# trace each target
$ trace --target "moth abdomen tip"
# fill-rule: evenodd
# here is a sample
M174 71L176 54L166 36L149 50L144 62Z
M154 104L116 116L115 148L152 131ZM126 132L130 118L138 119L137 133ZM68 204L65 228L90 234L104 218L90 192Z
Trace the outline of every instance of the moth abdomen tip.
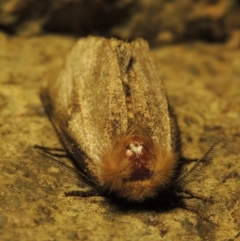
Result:
M116 142L117 143L107 154L103 156L101 167L99 173L99 178L101 181L101 185L110 190L116 192L118 196L127 198L129 200L141 202L148 198L152 198L157 195L158 192L166 188L171 182L174 175L177 161L176 155L160 148L160 150L150 137L142 135L137 135L125 135Z

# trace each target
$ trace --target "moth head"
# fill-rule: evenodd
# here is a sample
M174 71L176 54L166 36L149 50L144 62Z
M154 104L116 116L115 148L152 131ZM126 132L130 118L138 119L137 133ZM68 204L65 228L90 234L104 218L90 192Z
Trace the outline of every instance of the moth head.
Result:
M127 134L123 136L106 150L102 157L102 161L99 169L100 185L105 189L111 192L115 192L120 197L126 198L127 200L141 202L148 198L152 198L158 195L160 191L168 187L174 177L177 160L177 155L165 149L165 148L155 145L152 139L145 135L137 134Z

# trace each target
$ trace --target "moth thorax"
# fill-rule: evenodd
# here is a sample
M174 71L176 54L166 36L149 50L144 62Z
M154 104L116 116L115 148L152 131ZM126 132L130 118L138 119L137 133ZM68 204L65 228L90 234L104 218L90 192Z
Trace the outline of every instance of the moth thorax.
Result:
M140 181L146 179L150 177L151 173L148 166L149 165L149 161L152 159L152 155L149 151L144 145L144 142L138 137L134 137L130 142L128 146L127 147L125 155L131 164L131 168L132 170L130 180L133 181Z

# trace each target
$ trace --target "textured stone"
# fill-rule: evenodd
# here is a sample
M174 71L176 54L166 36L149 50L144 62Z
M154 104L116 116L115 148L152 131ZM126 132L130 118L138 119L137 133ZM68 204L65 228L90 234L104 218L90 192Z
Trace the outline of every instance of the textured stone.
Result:
M217 225L205 221L195 214L181 209L175 209L163 212L155 209L149 210L142 207L133 207L116 203L112 200L103 197L79 198L65 197L63 192L77 189L76 182L68 175L52 168L51 163L33 149L34 144L44 145L50 147L61 147L57 136L44 111L38 96L40 87L45 78L54 78L60 71L64 58L76 41L74 38L52 35L28 38L8 36L1 32L0 37L0 105L1 109L0 116L0 211L7 219L0 231L0 240L92 240L212 240L235 240L239 237L240 181L239 177L240 161L240 124L239 120L240 106L240 71L239 48L232 49L225 45L211 45L200 43L194 43L154 49L152 53L165 84L171 104L175 107L182 136L184 156L194 158L202 155L215 140L222 137L222 142L212 163L206 167L201 175L187 185L191 190L204 195L213 197L214 204L195 200L186 201L209 216L209 219ZM71 161L65 157L60 160L71 166Z
M151 45L166 44L192 39L200 39L212 42L223 42L237 30L240 28L240 6L238 0L208 0L198 1L194 0L176 1L161 0L157 1L153 0L123 0L119 1L115 0L111 1L107 0L90 1L82 0L22 0L0 0L0 28L10 33L18 33L24 35L32 35L51 31L65 33L73 33L79 36L93 35L112 36L118 37L124 39L132 39L138 37L142 37L148 40Z

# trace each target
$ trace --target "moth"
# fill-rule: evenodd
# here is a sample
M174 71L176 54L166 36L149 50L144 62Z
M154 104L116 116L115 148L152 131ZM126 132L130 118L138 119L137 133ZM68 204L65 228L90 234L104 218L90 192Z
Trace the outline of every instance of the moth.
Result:
M79 40L68 56L64 66L56 80L51 80L41 89L41 99L44 107L64 146L74 159L80 168L80 175L91 187L91 193L113 193L118 197L128 201L140 203L147 200L161 198L166 191L173 190L180 192L185 190L184 185L185 181L193 177L198 170L212 159L217 142L213 144L207 152L186 173L182 173L184 163L181 152L179 131L175 115L169 103L164 86L160 78L156 67L150 55L148 43L141 38L131 42L126 42L115 39L107 39L100 37L88 37ZM79 191L70 194L83 196L89 194Z

